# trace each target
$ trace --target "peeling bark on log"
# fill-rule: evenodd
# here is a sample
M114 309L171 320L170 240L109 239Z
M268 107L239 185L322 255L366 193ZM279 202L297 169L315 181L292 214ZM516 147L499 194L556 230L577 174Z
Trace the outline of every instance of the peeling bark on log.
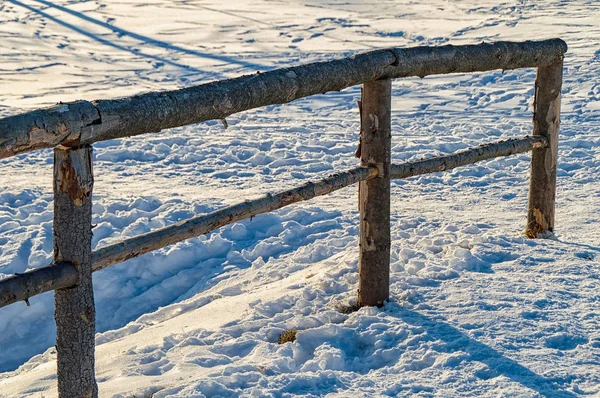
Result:
M93 185L92 162L92 147L73 149L58 146L54 152L54 263L68 262L74 265L78 272L77 284L70 288L55 290L55 307L58 393L61 398L79 397L94 398L98 397L98 389L95 378L95 312L92 279L92 254L91 250L92 232L91 218L92 214L92 191Z
M483 160L516 154L530 151L537 148L543 148L547 146L547 140L540 136L508 140L484 145L455 153L451 155L437 157L391 166L391 179L400 179L420 175L448 170L458 167L475 163Z
M76 284L78 279L78 273L75 267L69 263L60 263L58 264L53 264L28 272L10 277L0 281L0 308L7 305L20 301L26 301L31 297L49 291L70 287Z
M38 149L54 147L58 145L71 146L76 146L80 139L80 135L86 127L100 122L100 116L97 108L91 103L87 101L78 101L73 103L59 104L55 106L5 118L0 120L0 159Z
M106 267L183 240L205 234L218 228L259 214L266 213L297 202L311 199L315 197L324 195L364 180L377 176L377 168L361 167L328 177L317 182L310 182L301 187L292 189L273 195L268 195L262 198L237 204L208 214L190 219L98 249L93 254L93 270L96 271Z
M80 101L0 119L0 159L36 149L53 147L59 144L74 147L99 141L157 132L166 129L211 120L223 119L232 114L268 105L288 103L296 99L346 88L374 80L426 75L546 66L557 62L567 50L567 44L558 38L544 41L504 42L477 45L383 49L361 54L348 58L275 70L173 91L154 92L116 100Z
M368 82L362 88L361 109L360 156L361 166L366 167L370 166L379 169L377 178L359 182L359 205L360 215L358 304L360 307L367 306L380 306L389 299L390 231L390 179L391 157L391 79Z
M534 150L532 154L530 187L527 225L525 233L529 238L545 237L553 233L555 216L556 180L560 118L560 109L563 65L562 60L552 65L538 68L535 89L533 128L533 135L545 137L549 143L546 148Z

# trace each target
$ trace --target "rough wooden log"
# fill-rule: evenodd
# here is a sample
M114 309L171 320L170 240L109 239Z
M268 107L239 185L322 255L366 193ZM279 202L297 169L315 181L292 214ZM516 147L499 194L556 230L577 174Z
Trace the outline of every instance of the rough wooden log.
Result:
M390 233L390 185L391 151L391 79L366 82L362 89L361 108L360 155L361 167L375 167L379 170L377 178L359 182L359 204L360 216L358 302L358 306L382 306L384 302L389 299L390 249L391 242Z
M70 287L77 283L78 277L78 272L75 266L69 263L64 263L54 264L21 274L17 274L13 276L0 281L0 308L19 301L24 301L28 303L28 299L33 296L49 291Z
M530 238L551 236L554 230L556 189L556 173L558 154L558 146L560 119L560 109L563 65L562 60L551 65L538 68L535 87L533 126L533 135L545 137L549 146L532 151L531 172L527 225L525 233Z
M96 271L111 265L189 238L205 234L218 228L234 222L272 211L291 204L324 195L364 180L377 176L377 169L373 167L361 167L331 176L317 182L310 182L298 188L291 189L274 195L270 195L254 200L241 203L204 215L190 219L98 249L93 254L93 270Z
M0 119L0 159L36 149L52 147L60 144L73 147L104 140L157 132L161 130L211 120L219 120L235 113L272 104L281 104L312 95L340 90L372 80L437 74L456 73L544 66L555 63L567 50L566 43L558 38L544 41L510 42L461 46L398 48L378 50L342 59L259 73L174 91L154 92L116 100L80 101Z
M334 175L318 182L312 183L274 195L269 195L253 201L248 201L201 216L143 235L97 249L92 254L92 273L106 267L139 255L191 237L202 235L227 224L280 208L299 201L308 200L314 197L321 196L363 180L376 177L378 172L376 168L358 168ZM0 280L0 307L24 300L47 291L74 286L78 279L78 272L75 266L68 263L59 263ZM159 242L149 244L141 249L145 242L150 242L154 239L161 239L167 237Z
M526 152L539 148L543 148L547 146L547 141L545 137L539 136L515 139L482 145L478 147L458 152L454 154L400 164L393 164L391 170L391 179L399 179L436 172L448 170L458 167L463 166L484 160Z
M93 185L92 162L92 147L73 149L58 146L54 151L54 263L67 262L72 263L78 271L78 279L75 286L55 291L55 306L58 391L60 397L79 397L94 398L98 396L98 389L95 378L95 312L92 279L92 254L91 250L92 232L92 191Z
M58 145L71 146L76 145L80 140L81 133L89 126L100 122L100 115L98 109L91 103L87 101L79 101L71 103L58 105L6 118L0 120L0 159L38 149L54 147Z

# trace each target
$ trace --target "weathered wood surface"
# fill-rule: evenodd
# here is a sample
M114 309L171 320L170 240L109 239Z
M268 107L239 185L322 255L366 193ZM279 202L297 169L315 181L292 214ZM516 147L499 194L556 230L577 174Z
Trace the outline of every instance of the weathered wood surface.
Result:
M400 164L393 164L391 170L391 179L399 179L436 172L448 170L488 159L511 155L530 151L534 149L543 148L547 147L547 141L545 137L539 136L508 140L484 145L455 153L450 155L437 157L411 162Z
M74 265L77 271L77 282L73 287L55 290L55 308L58 392L61 398L79 397L94 398L98 396L98 389L95 377L95 312L92 279L92 253L91 249L92 233L92 192L93 184L92 161L92 147L73 149L60 146L54 149L54 263L68 262Z
M20 301L26 301L31 297L49 291L70 287L77 283L78 277L78 272L73 264L67 263L54 264L21 274L17 274L13 276L0 281L0 308L7 305Z
M391 243L390 232L390 180L391 158L391 79L366 82L362 88L361 105L360 157L361 167L375 167L379 170L377 178L359 182L359 206L360 216L358 302L358 306L382 306L384 302L389 299L390 247Z
M531 172L527 224L525 233L529 238L544 237L554 232L556 188L556 173L558 154L558 147L560 120L560 113L563 61L551 65L538 68L535 86L534 113L533 122L533 135L545 137L549 143L547 147L532 151Z
M56 106L6 118L0 120L0 159L37 149L53 147L59 144L72 147L110 139L156 132L166 129L211 120L224 119L231 114L268 105L287 103L296 99L331 91L337 91L373 80L428 75L546 66L557 62L567 50L567 44L559 38L545 41L505 42L478 45L382 49L342 59L264 72L173 91L154 92L116 100L80 101Z
M94 271L189 238L205 234L218 228L241 220L272 211L297 202L311 199L315 197L324 195L367 179L377 176L377 169L373 167L360 167L328 177L317 182L310 182L298 188L291 189L274 195L270 195L254 200L241 203L204 215L190 219L98 249L93 253Z

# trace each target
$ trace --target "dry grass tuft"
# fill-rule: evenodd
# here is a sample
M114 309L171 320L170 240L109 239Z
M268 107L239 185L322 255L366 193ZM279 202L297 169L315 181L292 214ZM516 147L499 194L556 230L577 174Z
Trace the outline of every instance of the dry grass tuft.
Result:
M294 342L296 339L297 330L293 329L288 329L290 330L286 330L280 335L278 340L278 344L284 344L290 342Z

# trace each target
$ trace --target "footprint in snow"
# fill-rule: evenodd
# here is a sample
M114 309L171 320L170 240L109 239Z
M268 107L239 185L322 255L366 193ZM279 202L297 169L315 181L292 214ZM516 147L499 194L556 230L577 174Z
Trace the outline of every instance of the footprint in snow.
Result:
M585 344L589 341L585 337L581 336L576 336L565 334L557 334L546 339L545 344L546 347L561 350L572 350L576 348L581 344Z

